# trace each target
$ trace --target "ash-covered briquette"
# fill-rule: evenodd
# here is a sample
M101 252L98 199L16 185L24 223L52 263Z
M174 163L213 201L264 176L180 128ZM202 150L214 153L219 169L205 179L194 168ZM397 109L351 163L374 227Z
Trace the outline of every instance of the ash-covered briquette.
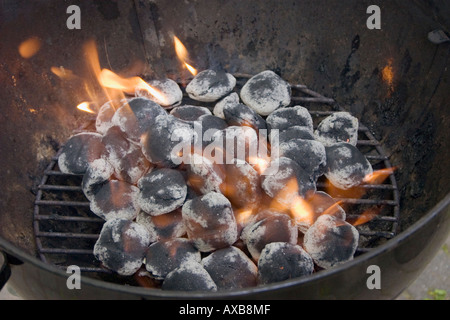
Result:
M229 199L233 206L240 208L251 208L256 206L262 195L261 182L260 175L249 163L233 159L232 163L224 165L226 171L224 182L221 186L222 193Z
M168 107L175 106L181 103L182 98L183 94L179 86L176 82L171 79L155 79L146 81L149 85L159 93L164 99L154 96L144 87L138 86L135 91L136 97L143 97L147 98L164 107Z
M167 275L162 284L162 290L185 291L217 291L217 286L207 271L203 267L200 263L196 262L188 262L190 263L185 263L180 267L172 271Z
M186 91L191 99L204 102L213 102L218 100L226 95L232 91L236 84L236 80L233 75L230 74L223 71L217 71L209 69L198 73L189 83L186 87Z
M105 267L116 272L121 275L127 276L132 275L142 266L143 260L147 249L150 243L150 236L147 230L142 226L134 222L124 219L112 219L104 223L98 239L94 247L94 255L98 260L102 262Z
M201 252L209 252L232 245L238 239L237 226L232 207L230 202L222 193L211 192L207 194L185 202L182 208L182 212L183 220L186 226L188 237Z
M146 227L151 235L152 239L155 239L155 241L165 240L169 240L173 238L178 238L184 236L186 233L186 228L183 221L181 211L181 207L177 209L168 213L156 216L152 216L148 214L141 210L136 218L136 222Z
M232 104L226 105L223 109L223 113L226 121L228 125L233 126L247 126L252 128L257 131L261 129L267 129L266 121L258 114L252 109L244 104L239 103L237 104Z
M323 171L326 164L326 153L325 148L322 143L314 140L293 139L287 142L284 142L279 145L279 156L289 158L293 160L303 169L315 180L316 179L323 174Z
M217 286L218 290L236 289L252 287L257 284L257 268L253 261L241 250L233 246L218 250L212 253L208 256L202 259L201 263L205 269L209 274Z
M308 110L301 106L297 105L293 107L281 108L276 110L269 114L266 120L268 126L270 130L274 129L278 129L279 131L283 131L291 127L295 126L299 126L307 128L312 134L313 130L313 121L311 116Z
M183 238L176 238L169 240L156 242L150 245L147 251L145 265L146 269L154 279L163 280L170 272L185 264L193 262L201 263L201 253L195 248L190 240Z
M324 214L320 216L304 235L304 247L317 265L325 269L342 264L353 259L355 253L358 245L359 238L359 234L356 228L345 221L333 216Z
M109 180L103 184L95 194L91 197L90 206L91 211L98 216L106 220L121 218L131 220L135 219L140 209L140 208L137 202L137 198L139 189L137 187L125 182L117 180Z
M142 210L151 215L155 216L168 213L182 206L185 200L187 193L187 186L182 174L174 169L162 168L153 171L143 176L138 182L139 193L138 194L138 204Z
M137 184L138 180L146 173L150 171L153 167L151 163L147 160L143 153L141 148L135 145L132 145L128 153L126 154L114 164L115 176L118 180L124 181L133 184Z
M105 146L107 159L114 165L116 163L126 155L134 145L127 138L126 133L121 130L118 126L111 126L105 133L102 138L102 141Z
M247 81L242 88L240 94L242 101L260 115L265 116L269 115L275 110L281 107L284 107L289 105L291 101L291 88L289 84L272 71L266 70L254 76Z
M346 214L342 207L329 195L322 191L318 191L306 199L308 207L312 210L305 215L300 214L294 217L296 223L299 229L302 233L306 233L306 232L317 219L320 215L325 214L331 215L341 220L346 220Z
M309 128L302 126L293 126L281 131L275 130L271 130L270 133L270 137L271 139L275 139L275 137L278 137L279 144L295 139L311 140L315 140L314 134L309 129Z
M109 162L102 158L95 160L90 164L83 177L81 186L82 190L85 195L87 199L91 201L96 193L100 190L103 185L109 181L111 177L114 173L114 168Z
M222 130L216 132L213 136L213 141L210 145L214 145L222 150L220 154L224 157L222 159L216 158L218 161L222 161L222 163L230 163L234 159L251 163L251 158L257 156L259 149L259 144L260 140L257 132L253 128L245 126L230 126ZM209 145L204 149L204 154L210 154Z
M355 147L347 143L338 143L326 148L326 156L327 158L326 162L325 175L328 179L335 187L346 190L361 184L366 176L372 174L373 172L372 166L365 156Z
M97 114L96 119L96 131L101 134L105 134L109 128L113 126L113 124L112 119L116 111L115 106L113 106L119 102L117 102L112 100L107 102L101 106Z
M194 121L198 120L200 116L207 115L212 115L211 111L208 108L199 106L187 105L183 105L173 108L170 112L170 114L177 118L178 118L185 121Z
M58 165L61 172L67 174L84 174L88 168L90 163L97 159L101 158L105 153L105 147L102 141L102 135L91 132L83 132L70 137L66 143L62 148L61 153L58 159Z
M266 194L275 199L286 206L290 206L292 202L296 197L301 196L304 198L309 194L316 191L316 186L310 175L293 160L285 157L281 157L271 161L261 178L261 185Z
M286 242L296 244L298 237L298 229L295 223L288 215L280 213L275 213L253 224L248 225L242 230L241 238L244 242L253 259L256 261L259 259L261 252L268 243L277 242Z
M197 193L204 194L214 191L215 192L220 192L221 186L223 184L225 177L225 169L223 165L215 162L213 160L203 156L196 153L194 153L189 156L189 162L187 166L188 182L189 186L193 188Z
M266 284L278 282L294 278L308 275L313 273L314 269L314 264L312 259L309 255L301 246L294 244L283 242L273 242L266 245L262 251L258 263L258 284Z
M195 136L194 128L192 123L181 120L171 115L160 115L155 120L151 126L147 128L146 132L142 136L141 140L142 150L146 158L152 163L158 166L171 168L175 168L183 162L184 155L183 150L187 150L190 152Z
M223 109L227 106L232 106L239 103L239 95L235 92L234 92L223 98L218 102L216 104L213 110L213 114L218 117L222 119L225 119L224 112L223 114Z
M112 120L113 124L119 127L122 131L126 133L128 138L134 141L139 142L142 134L150 127L152 127L157 117L161 115L167 115L167 112L158 104L146 98L140 97L131 99L125 104L120 107L115 113Z
M217 131L223 130L228 127L228 124L222 119L216 116L212 115L202 115L197 120L201 126L201 130L202 148L204 148L212 142L214 135Z
M337 143L344 142L356 146L358 138L358 129L359 123L357 118L353 117L350 113L346 112L335 112L321 121L318 126L315 132L316 139L321 142L326 146L331 146Z

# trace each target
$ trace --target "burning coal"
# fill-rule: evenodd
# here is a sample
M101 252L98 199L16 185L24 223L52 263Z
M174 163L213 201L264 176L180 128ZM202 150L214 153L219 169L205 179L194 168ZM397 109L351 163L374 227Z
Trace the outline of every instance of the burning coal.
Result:
M323 119L314 132L312 116L306 107L291 104L291 85L270 70L264 71L249 79L238 93L234 76L222 70L195 70L181 41L175 37L174 43L179 61L194 77L185 88L170 79L145 79L137 76L125 78L99 65L93 43L86 45L92 73L97 84L103 88L108 101L101 103L97 96L92 95L78 106L80 110L96 113L95 131L73 135L64 146L58 161L60 170L66 174L84 174L82 188L91 205L91 211L106 221L94 249L94 254L105 266L121 275L133 275L145 266L149 276L164 290L225 290L265 284L308 275L317 270L331 268L353 259L360 236L355 226L369 221L377 212L370 209L352 224L347 221L347 214L340 202L334 199L335 191L351 192L366 183L381 183L392 171L374 171L371 164L356 146L358 138L358 119L345 112L337 112ZM318 190L318 179L325 176L331 188L326 192ZM198 105L183 105L182 96L183 89ZM363 197L363 192L353 196Z

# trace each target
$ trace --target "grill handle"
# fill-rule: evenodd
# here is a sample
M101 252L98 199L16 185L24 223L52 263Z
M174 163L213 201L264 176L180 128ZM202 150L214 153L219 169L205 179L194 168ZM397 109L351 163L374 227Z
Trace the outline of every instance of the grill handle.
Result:
M11 274L10 266L9 265L6 254L0 251L0 290L1 290L8 280Z

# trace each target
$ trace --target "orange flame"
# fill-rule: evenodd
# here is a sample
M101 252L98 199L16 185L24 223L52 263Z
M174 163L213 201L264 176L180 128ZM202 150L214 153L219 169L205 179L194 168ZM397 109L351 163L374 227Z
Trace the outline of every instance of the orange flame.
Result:
M197 70L185 61L188 60L188 53L186 48L180 40L175 36L174 37L174 44L176 53L178 58L184 65L184 67L188 69L191 74L195 76L197 74Z
M27 59L32 57L33 56L40 50L42 43L40 39L36 37L31 37L20 44L18 48L19 53L23 58Z
M52 66L50 69L52 73L59 77L61 79L68 80L76 77L72 71L61 66L59 67Z
M304 221L308 223L309 224L313 224L314 222L314 210L310 203L308 202L300 196L296 197L292 203L290 210L293 217L295 221Z

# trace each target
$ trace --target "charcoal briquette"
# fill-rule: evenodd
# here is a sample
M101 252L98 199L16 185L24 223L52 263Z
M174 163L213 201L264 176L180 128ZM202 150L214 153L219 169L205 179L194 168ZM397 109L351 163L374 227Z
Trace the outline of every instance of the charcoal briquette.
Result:
M276 110L269 114L266 120L268 126L270 130L274 129L278 129L280 132L294 126L299 126L304 127L312 133L313 131L313 121L311 116L308 110L302 106L296 105L297 106L290 107L280 108Z
M152 277L157 279L162 280L172 271L180 267L184 264L188 264L192 262L201 263L201 253L195 248L190 240L183 238L175 238L170 240L156 242L150 245L147 251L145 264L146 270L150 273Z
M326 164L326 153L325 148L322 143L314 140L293 139L287 142L284 142L279 145L279 156L289 158L293 160L305 171L315 180L321 175L323 174L323 171Z
M254 286L257 284L257 268L254 262L241 250L233 246L221 249L220 249L212 253L208 256L202 259L201 263L205 269L209 274L217 286L218 290L237 289L246 288Z
M121 130L118 126L111 126L102 137L102 141L105 146L106 152L106 156L113 165L122 159L130 150L134 145L127 138L126 133Z
M146 88L142 86L138 86L135 91L136 97L143 97L147 98L164 107L168 107L175 106L181 103L182 98L183 94L178 84L174 80L166 78L167 79L152 79L145 82L158 92L158 95L153 96Z
M142 177L137 184L139 189L138 196L138 204L142 210L151 215L155 216L168 213L182 206L185 200L187 193L187 185L181 173L174 169L162 168L160 169L154 170Z
M242 231L241 238L246 245L248 250L255 261L259 259L261 252L267 244L274 242L287 242L293 244L297 244L298 234L298 229L294 221L288 215L280 213L274 213L255 223L247 225Z
M233 75L230 74L223 71L217 71L209 69L200 72L192 79L186 87L186 91L191 99L204 102L213 102L218 100L226 95L232 91L236 84L236 80Z
M312 132L309 128L302 126L293 126L281 131L275 130L271 130L270 135L271 139L278 139L278 144L284 143L294 139L313 140L315 140L314 134Z
M308 275L313 273L314 268L314 264L312 259L306 251L300 246L295 244L283 242L273 242L266 245L262 251L258 263L258 284L268 284Z
M183 220L186 226L188 237L201 252L208 252L232 245L238 239L237 230L237 226L232 207L230 202L222 193L210 192L205 195L186 201L182 208L182 212Z
M187 167L188 181L189 186L193 188L197 193L204 194L214 191L216 192L220 192L221 186L223 184L225 177L225 170L224 165L214 162L213 160L203 156L196 153L192 153L194 154L190 155Z
M335 112L321 121L318 126L315 132L316 139L321 142L326 146L331 146L334 144L343 142L356 146L358 138L358 128L359 124L358 119L347 112Z
M358 245L359 234L356 228L345 221L334 216L325 214L320 216L308 230L305 234L304 239L304 247L317 265L325 269L342 264L353 259L355 253Z
M237 104L230 104L226 105L223 109L223 113L226 121L228 125L233 126L246 126L250 127L254 129L258 132L258 130L263 129L267 129L266 121L257 113L253 109L243 104L239 103Z
M350 144L346 143L338 143L326 148L326 155L327 159L326 162L325 175L330 182L332 184L336 187L345 190L356 186L362 183L365 177L373 173L372 167L370 163L367 159L357 148Z
M124 99L119 101L113 100L109 101L102 105L99 110L96 117L96 124L95 122L97 132L101 134L105 134L109 128L113 126L113 122L112 120L117 108L127 102L127 99Z
M263 116L267 116L275 110L281 107L284 107L290 104L291 98L291 88L289 84L272 71L266 70L252 77L245 83L240 92L240 97L244 104L253 109L254 111Z
M102 142L102 135L91 132L85 132L77 134L70 137L66 143L62 148L61 153L58 159L58 165L61 172L68 174L84 174L88 168L90 163L97 159L101 158L105 153L105 148Z
M97 192L91 197L90 206L91 211L98 216L106 220L117 218L121 218L131 220L135 219L140 209L140 208L137 202L138 191L139 191L137 187L125 182L117 180L109 180L101 186Z
M170 114L179 119L187 121L194 121L198 120L198 118L204 115L212 115L211 111L208 108L199 106L187 105L184 105L173 108L170 112Z
M216 132L213 136L213 143L209 145L216 145L223 150L222 154L223 158L216 161L222 160L222 163L230 163L234 159L238 159L239 161L251 163L251 158L259 154L259 135L253 128L245 126L230 126L222 130ZM204 152L206 154L210 153L207 145Z
M157 117L161 115L167 115L167 112L158 104L146 98L140 97L131 99L117 110L114 115L112 120L113 124L117 126L125 133L126 133L128 138L134 141L139 142L142 134L144 134L148 128L152 127Z
M144 156L140 147L132 145L127 153L120 159L114 163L115 177L119 180L127 182L131 184L137 184L138 181L142 176L153 168L152 164Z
M232 106L239 103L239 95L235 92L233 92L216 103L216 104L213 110L213 114L218 117L222 119L225 119L224 112L223 114L223 109L227 106Z
M111 219L104 223L98 239L94 247L94 256L107 268L116 272L121 275L126 276L133 275L142 266L146 251L150 243L150 237L148 231L142 226L134 222L124 219Z
M181 264L183 265L174 270L169 273L164 280L162 284L162 290L189 291L217 291L217 287L212 278L199 262L192 262Z
M214 135L217 131L223 130L228 127L228 124L222 119L214 115L203 115L198 118L198 120L201 126L201 130L202 146L204 148L212 142Z
M114 173L114 167L107 161L103 158L95 160L91 163L83 176L81 187L82 187L83 192L88 200L91 200L104 184L108 182Z
M136 218L136 222L142 225L147 228L153 239L158 240L168 240L174 238L178 238L184 236L186 233L186 228L183 221L181 211L181 207L177 209L168 213L156 216L152 216L141 210Z

